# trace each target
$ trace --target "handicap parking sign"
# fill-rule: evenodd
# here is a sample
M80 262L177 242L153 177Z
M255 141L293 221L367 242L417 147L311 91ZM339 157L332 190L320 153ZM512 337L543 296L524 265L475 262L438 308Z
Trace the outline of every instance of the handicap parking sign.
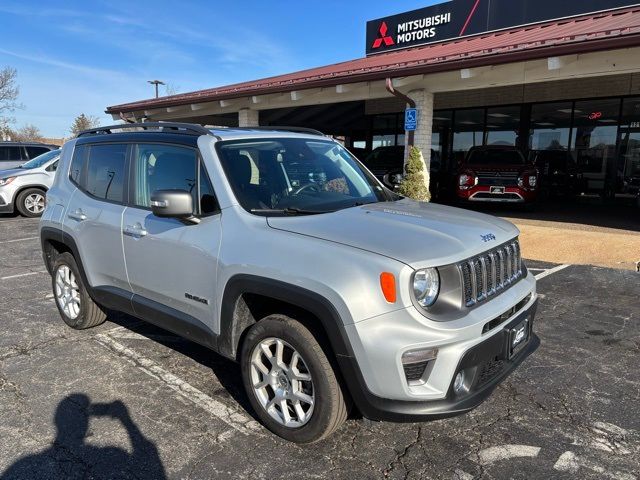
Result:
M417 126L417 118L418 114L417 109L413 108L407 108L405 111L405 131L415 131Z

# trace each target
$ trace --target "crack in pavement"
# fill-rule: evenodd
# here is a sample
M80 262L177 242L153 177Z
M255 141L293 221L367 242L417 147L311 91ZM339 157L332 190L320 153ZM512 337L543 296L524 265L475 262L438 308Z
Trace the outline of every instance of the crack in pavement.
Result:
M7 347L4 347L11 351L1 354L0 355L0 361L20 356L28 356L33 352L59 343L70 338L69 336L63 334L34 344L30 343L23 345L14 344ZM82 341L85 340L81 338L73 341Z
M418 426L415 439L404 447L403 451L399 453L397 451L395 457L387 466L382 472L385 478L389 476L395 469L397 465L401 465L405 472L404 479L406 480L410 472L403 463L403 459L407 456L412 447L413 447L421 442L423 426Z
M7 391L13 393L16 397L19 402L23 401L25 397L18 384L11 382L4 373L0 372L0 391Z

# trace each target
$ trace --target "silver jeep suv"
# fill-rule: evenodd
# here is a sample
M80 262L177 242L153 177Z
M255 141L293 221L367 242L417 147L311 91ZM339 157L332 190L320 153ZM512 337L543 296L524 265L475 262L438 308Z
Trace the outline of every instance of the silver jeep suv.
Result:
M350 408L373 420L418 421L465 413L479 404L540 343L531 330L537 303L535 280L522 263L517 230L511 223L481 214L402 198L384 188L378 180L338 143L316 132L297 129L207 129L193 124L147 123L107 127L85 132L65 145L40 227L43 254L61 317L71 327L81 329L104 323L107 309L125 312L190 339L240 363L243 381L251 405L266 427L287 440L306 444L326 437L346 419Z

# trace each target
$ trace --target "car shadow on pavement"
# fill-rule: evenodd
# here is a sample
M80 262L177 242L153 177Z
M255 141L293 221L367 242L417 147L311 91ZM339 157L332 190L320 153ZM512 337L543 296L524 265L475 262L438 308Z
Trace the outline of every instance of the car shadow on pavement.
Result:
M212 350L148 323L119 312L114 312L109 315L108 320L126 328L130 331L146 337L150 340L189 358L212 371L224 390L217 390L212 393L216 396L227 396L234 401L254 419L259 420L250 404L243 385L239 364L222 356ZM145 351L138 350L143 356Z
M127 407L120 400L109 403L92 403L87 395L80 393L74 393L64 398L58 405L55 413L56 437L48 448L38 453L20 458L0 476L0 480L38 479L113 478L128 478L161 480L166 478L166 473L155 444L144 436L129 414ZM86 438L92 435L89 429L89 422L92 417L108 417L120 422L127 432L131 445L131 453L121 448L113 446L100 447L86 443Z

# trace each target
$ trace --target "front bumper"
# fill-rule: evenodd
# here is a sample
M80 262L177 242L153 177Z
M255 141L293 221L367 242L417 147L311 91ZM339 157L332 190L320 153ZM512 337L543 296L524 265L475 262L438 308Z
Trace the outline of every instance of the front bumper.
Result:
M415 325L417 317L412 317L411 309L396 312L390 316L383 316L346 327L354 355L339 356L338 360L354 402L364 416L373 420L416 421L441 418L456 415L473 409L488 397L496 386L538 347L539 341L531 329L538 303L533 276L529 274L514 286L483 306L472 309L464 319L448 322L428 322L422 325ZM406 380L400 358L404 351L432 347L439 348L437 359L426 370L426 381L416 386ZM506 352L508 335L513 326L521 323L525 318L529 319L529 340L519 352L510 358ZM453 389L454 377L464 369L466 392L456 395ZM496 323L495 318L510 308L516 310L509 318Z
M460 200L471 202L488 202L511 203L527 203L534 202L537 197L537 190L527 189L516 186L505 186L501 193L492 193L490 186L483 185L481 186L474 186L467 190L457 190L457 195Z
M0 213L11 213L14 211L13 198L13 193L8 187L0 187Z
M13 203L5 203L1 198L0 200L0 213L13 213L14 211L14 207Z

